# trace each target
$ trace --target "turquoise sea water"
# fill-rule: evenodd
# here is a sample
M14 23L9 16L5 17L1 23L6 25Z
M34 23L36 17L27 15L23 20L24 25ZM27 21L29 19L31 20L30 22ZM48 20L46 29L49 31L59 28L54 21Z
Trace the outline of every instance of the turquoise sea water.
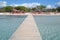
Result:
M0 16L0 40L8 40L9 38L16 30L24 20L27 16L26 14L25 16L21 15L20 16L18 15L19 16L15 15L16 16L8 15L3 15L5 16L1 15Z
M36 22L37 26L42 38L42 40L60 40L60 16L44 16L38 15L40 16L35 15L34 18Z

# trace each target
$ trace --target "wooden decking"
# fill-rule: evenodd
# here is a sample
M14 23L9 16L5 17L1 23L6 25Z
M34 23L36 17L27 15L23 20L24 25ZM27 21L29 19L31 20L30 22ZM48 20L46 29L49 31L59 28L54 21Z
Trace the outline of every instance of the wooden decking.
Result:
M42 40L39 32L35 22L33 16L31 14L29 15L28 16L24 21L19 27L13 34L9 39L10 40Z

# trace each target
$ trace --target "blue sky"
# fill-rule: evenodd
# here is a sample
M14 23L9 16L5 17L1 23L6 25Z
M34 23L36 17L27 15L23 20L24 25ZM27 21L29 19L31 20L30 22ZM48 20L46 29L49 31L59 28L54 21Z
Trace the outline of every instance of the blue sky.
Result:
M59 0L0 0L1 1L5 1L9 4L16 3L16 4L27 3L31 3L36 2L40 3L44 5L49 5L47 4L54 5L55 5L56 2L59 2Z
M17 4L15 5L21 4L28 3L26 4L31 3L39 3L40 5L44 5L48 6L46 5L56 6L56 2L57 4L59 2L60 4L60 0L0 0L0 1L4 2L2 1L5 1L7 6L8 5Z

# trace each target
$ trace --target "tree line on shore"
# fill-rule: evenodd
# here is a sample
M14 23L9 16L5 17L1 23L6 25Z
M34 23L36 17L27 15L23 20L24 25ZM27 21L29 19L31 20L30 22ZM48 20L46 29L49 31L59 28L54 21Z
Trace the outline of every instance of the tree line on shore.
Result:
M46 11L55 12L57 12L55 11L60 12L60 6L55 8L47 9L46 10L46 6L42 5L38 6L37 6L33 8L30 8L22 6L17 6L15 7L11 6L7 6L0 8L0 12L12 12L13 10L13 8L17 10L28 12L37 11Z

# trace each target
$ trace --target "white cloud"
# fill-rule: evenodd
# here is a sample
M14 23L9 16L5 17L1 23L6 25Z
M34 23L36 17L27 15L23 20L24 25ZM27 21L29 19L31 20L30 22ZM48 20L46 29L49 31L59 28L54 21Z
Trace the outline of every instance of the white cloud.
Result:
M21 4L14 4L10 6L22 6L29 7L30 8L35 7L41 4L39 3L25 3Z
M47 9L51 9L53 7L51 5L47 5L46 8Z
M7 4L8 3L4 1L0 1L0 6L6 6Z
M46 9L48 9L57 8L53 5L48 5L47 4Z
M28 7L32 8L30 7L35 7L41 4L39 3L26 3L22 4L22 6Z
M20 5L18 4L13 4L15 3L11 4L10 6L15 6L13 7L18 6Z

